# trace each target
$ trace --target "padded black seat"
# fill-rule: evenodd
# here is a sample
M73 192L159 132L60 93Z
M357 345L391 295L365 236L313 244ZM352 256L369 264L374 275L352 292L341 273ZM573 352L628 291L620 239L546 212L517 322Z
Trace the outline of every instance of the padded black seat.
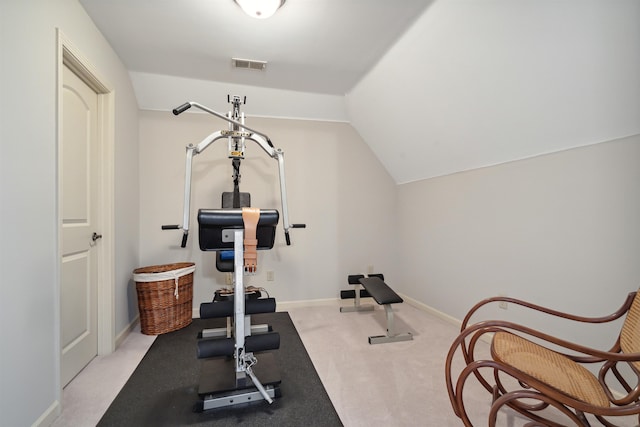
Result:
M402 303L403 299L388 286L383 280L378 277L370 277L366 278L360 278L359 281L363 286L370 296L374 298L377 303L381 305L387 304Z

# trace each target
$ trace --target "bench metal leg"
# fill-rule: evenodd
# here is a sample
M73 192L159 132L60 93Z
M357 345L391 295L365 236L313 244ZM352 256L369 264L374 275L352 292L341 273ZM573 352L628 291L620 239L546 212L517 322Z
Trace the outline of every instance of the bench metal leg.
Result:
M355 285L354 289L355 294L354 305L352 306L340 307L340 312L348 312L373 311L375 306L369 304L363 305L360 304L360 297L361 285Z
M395 333L395 324L393 310L391 304L384 304L387 322L387 335L371 336L368 338L369 344L376 344L393 342L413 340L413 336L410 332L404 333Z

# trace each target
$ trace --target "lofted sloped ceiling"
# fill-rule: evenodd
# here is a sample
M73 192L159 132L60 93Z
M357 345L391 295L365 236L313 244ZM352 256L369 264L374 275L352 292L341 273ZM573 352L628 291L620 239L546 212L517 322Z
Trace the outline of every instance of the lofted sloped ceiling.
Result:
M262 20L248 17L233 0L79 0L128 68L132 71L304 92L343 95L367 72L429 5L429 0L287 0L281 9L271 18ZM237 70L232 67L232 58L267 61L266 71Z
M376 153L399 184L611 140L640 133L640 1L574 0L441 0L435 2L347 95L347 110L350 121Z
M636 0L358 0L287 0L283 8L270 20L256 20L245 16L232 0L79 0L130 71L140 108L167 110L187 100L199 101L225 112L227 93L248 95L247 115L347 121L354 126L398 184L424 179L601 142L640 133L640 2ZM266 71L238 70L231 66L231 57L268 61Z

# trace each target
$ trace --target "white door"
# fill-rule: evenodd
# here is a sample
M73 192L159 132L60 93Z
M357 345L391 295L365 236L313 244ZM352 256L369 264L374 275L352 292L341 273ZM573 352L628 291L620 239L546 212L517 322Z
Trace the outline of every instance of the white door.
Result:
M100 212L99 199L100 183L100 153L98 139L98 95L65 65L63 67L61 150L60 169L62 250L61 263L61 339L62 359L61 382L64 387L97 355L97 321L98 251L100 247Z

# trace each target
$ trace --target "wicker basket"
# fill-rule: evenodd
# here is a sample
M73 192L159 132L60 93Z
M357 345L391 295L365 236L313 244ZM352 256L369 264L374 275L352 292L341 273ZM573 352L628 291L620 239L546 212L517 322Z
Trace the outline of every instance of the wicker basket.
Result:
M177 330L187 326L192 322L193 274L195 263L175 263L145 267L134 270L134 278L137 292L141 326L141 333L149 335L157 335Z

